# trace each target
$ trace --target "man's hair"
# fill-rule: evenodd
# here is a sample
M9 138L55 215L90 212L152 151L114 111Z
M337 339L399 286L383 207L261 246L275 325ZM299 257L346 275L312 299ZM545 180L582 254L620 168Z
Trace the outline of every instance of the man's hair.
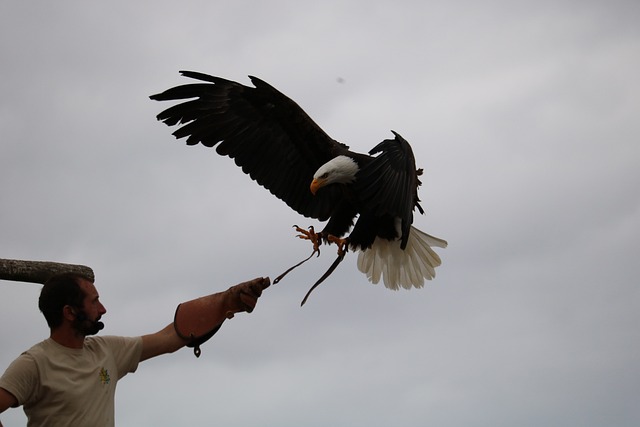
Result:
M73 307L82 308L85 296L85 294L79 284L79 280L83 279L91 281L90 279L81 275L74 273L64 273L52 277L46 281L41 291L38 305L46 320L49 327L53 329L61 325L63 317L63 309L65 305L69 305Z

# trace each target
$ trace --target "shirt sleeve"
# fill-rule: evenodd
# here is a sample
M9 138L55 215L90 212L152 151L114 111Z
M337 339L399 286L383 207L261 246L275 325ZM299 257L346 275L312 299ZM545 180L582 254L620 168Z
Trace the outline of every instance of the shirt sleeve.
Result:
M118 379L123 378L126 374L135 372L140 361L142 350L142 337L103 336L102 338L108 346L114 358L118 373Z
M30 355L23 353L10 364L0 379L0 387L12 394L17 400L19 405L23 405L31 400L36 399L39 385L38 376L38 371L37 366L34 360Z

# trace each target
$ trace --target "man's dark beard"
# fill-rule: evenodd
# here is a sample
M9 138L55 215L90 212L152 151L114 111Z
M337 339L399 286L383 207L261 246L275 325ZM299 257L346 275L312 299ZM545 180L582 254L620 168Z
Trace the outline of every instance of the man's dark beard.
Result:
M76 318L73 324L73 327L84 336L94 335L104 328L103 322L100 322L100 316L94 321L88 319L84 310L78 309L77 313Z

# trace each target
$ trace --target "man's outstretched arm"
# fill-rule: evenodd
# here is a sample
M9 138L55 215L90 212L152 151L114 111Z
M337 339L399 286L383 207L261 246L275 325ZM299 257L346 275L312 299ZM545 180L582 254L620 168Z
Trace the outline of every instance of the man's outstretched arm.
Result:
M159 355L174 352L188 344L192 344L196 338L201 338L203 332L211 332L209 336L197 342L198 345L207 340L220 327L224 320L232 318L236 312L252 312L263 290L271 284L269 278L258 278L232 287L225 291L180 304L176 312L176 320L156 333L142 336L142 350L140 362Z
M178 336L172 323L156 333L142 336L142 351L140 361L143 361L156 356L174 352L186 345L188 341L183 339Z
M9 408L17 406L18 402L15 396L3 388L0 387L0 414ZM0 420L0 427L2 427L2 423Z

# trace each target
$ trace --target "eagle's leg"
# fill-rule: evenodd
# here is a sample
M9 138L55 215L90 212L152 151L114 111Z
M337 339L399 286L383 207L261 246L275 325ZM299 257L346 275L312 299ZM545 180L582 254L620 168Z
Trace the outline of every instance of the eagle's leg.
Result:
M317 253L319 255L320 251L319 248L322 241L322 233L316 233L313 226L310 226L307 230L303 229L296 225L294 227L298 233L297 237L306 240L310 240L313 245L313 253Z
M328 235L326 240L330 243L335 243L338 247L338 254L340 257L344 257L348 249L348 239L344 238L340 238L332 235Z

